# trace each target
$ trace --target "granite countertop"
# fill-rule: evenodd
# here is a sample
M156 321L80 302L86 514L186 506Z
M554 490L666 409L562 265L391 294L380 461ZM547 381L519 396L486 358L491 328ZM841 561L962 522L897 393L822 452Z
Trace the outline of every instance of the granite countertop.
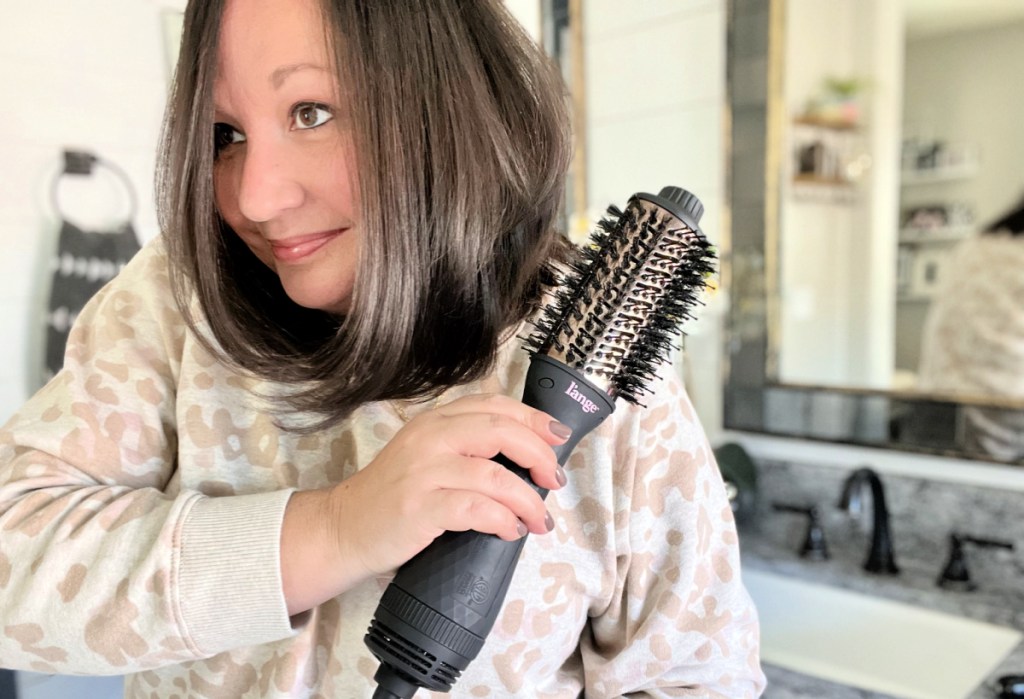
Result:
M896 562L901 572L896 576L872 575L861 569L869 548L870 512L855 518L837 505L852 470L805 463L762 461L757 463L756 493L739 522L741 558L744 566L991 623L1024 632L1024 493L898 474L882 474ZM818 680L780 668L766 667L769 684L765 696L771 699L805 697L845 699L851 697L879 699L885 696ZM945 590L935 584L949 557L949 536L953 532L1016 543L1016 550L970 548L967 555L971 576L979 588L972 592ZM798 556L807 530L807 518L773 510L776 503L818 507L831 559L812 563ZM993 699L995 681L1003 675L1024 674L1024 643L1019 644L967 699Z
M846 537L829 543L833 555L828 561L812 562L801 558L796 552L802 539L803 524L799 526L768 529L751 527L741 528L740 539L742 566L815 582L1017 629L1024 632L1024 590L981 588L973 592L954 592L937 587L935 567L909 557L898 561L901 569L898 576L869 575L861 569L865 540L863 535ZM808 697L835 699L894 699L888 695L830 682L774 666L764 666L769 685L764 694L765 699L794 699ZM1021 642L999 665L968 699L991 699L996 696L993 688L998 677L1009 674L1024 674L1024 642Z

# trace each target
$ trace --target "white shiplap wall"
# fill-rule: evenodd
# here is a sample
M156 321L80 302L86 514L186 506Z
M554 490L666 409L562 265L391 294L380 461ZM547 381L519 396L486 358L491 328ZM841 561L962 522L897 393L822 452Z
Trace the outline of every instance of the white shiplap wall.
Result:
M140 206L134 224L141 243L157 234L152 186L156 147L169 76L163 34L163 12L184 9L185 0L34 0L30 3L5 0L0 19L0 244L4 254L0 255L0 421L5 422L38 386L42 363L42 315L48 292L48 259L56 243L57 219L50 201L50 184L63 165L61 154L65 147L88 150L119 165L130 177ZM101 170L93 179L63 178L60 189L62 208L78 223L95 230L125 217L129 201L117 179ZM73 696L110 699L122 696L120 678L77 678L18 673L19 699L60 699Z
M725 170L725 0L588 0L583 3L585 45L587 186L590 217L596 220L611 203L622 207L634 192L656 192L665 185L682 186L698 196L706 209L700 227L714 244L722 244ZM708 434L713 440L721 432L721 332L727 301L724 293L707 296L707 305L698 309L697 320L687 325L684 373L687 388Z
M0 423L4 422L38 386L43 347L41 317L48 292L48 258L56 243L57 219L50 201L50 184L62 166L61 151L66 147L90 150L127 170L140 204L134 225L142 243L157 233L152 188L155 153L168 78L162 23L163 10L183 9L185 0L104 0L90 3L77 0L37 0L30 2L5 2L0 25L0 238L5 255L0 255L0 311L4 320L0 332ZM124 190L114 177L101 171L93 179L63 178L60 191L63 209L77 222L93 229L124 217L129 208Z

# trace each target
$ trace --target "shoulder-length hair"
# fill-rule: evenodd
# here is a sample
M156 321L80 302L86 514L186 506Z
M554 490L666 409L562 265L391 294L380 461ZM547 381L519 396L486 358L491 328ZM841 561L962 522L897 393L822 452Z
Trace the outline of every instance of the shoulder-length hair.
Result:
M214 142L212 91L223 0L191 0L186 11L180 55L163 130L157 179L158 211L170 254L174 295L192 331L209 350L230 365L287 386L282 408L316 416L301 429L316 429L336 422L367 401L434 396L448 386L477 379L492 366L502 334L526 317L551 278L549 262L565 257L569 244L555 228L571 151L565 89L557 70L497 0L320 0L325 29L352 117L361 207L361 248L355 289L345 318L300 307L287 297L276 275L256 258L217 214L213 190ZM202 315L189 311L196 298Z

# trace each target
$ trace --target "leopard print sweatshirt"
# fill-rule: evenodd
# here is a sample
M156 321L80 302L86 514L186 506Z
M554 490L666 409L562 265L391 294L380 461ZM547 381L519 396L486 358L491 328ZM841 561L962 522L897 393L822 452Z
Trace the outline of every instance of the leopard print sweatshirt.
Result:
M377 663L361 640L388 578L372 579L297 617L289 618L280 584L279 549L283 511L292 492L334 484L364 467L403 424L391 403L367 403L337 427L307 436L278 430L260 397L273 386L228 370L205 351L185 326L170 293L166 249L158 236L82 310L69 340L64 369L0 430L0 666L46 673L126 675L125 694L130 698L370 697ZM667 369L643 409L620 403L614 415L582 441L566 465L568 484L546 500L557 528L547 535L528 537L503 609L481 652L447 696L557 698L637 696L754 697L765 683L759 664L757 615L740 580L737 533L715 461L679 378ZM529 357L513 338L503 348L496 368L485 380L449 391L448 398L483 391L520 396Z

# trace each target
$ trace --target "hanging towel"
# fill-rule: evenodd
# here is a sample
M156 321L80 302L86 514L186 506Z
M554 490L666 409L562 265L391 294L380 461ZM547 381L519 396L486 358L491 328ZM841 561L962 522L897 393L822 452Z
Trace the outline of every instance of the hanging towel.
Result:
M51 261L51 288L45 320L45 364L42 368L43 383L50 380L63 366L66 345L71 326L86 303L97 291L114 277L140 248L131 223L137 210L137 201L132 183L126 172L114 163L85 150L63 149L63 168L51 182L51 196L54 210L62 223L55 254ZM122 181L131 211L125 221L109 231L87 231L71 222L61 207L60 186L63 176L92 177L97 167L106 168Z
M84 305L97 291L117 274L140 248L132 226L129 222L110 232L86 231L64 219L60 232L56 252L51 262L52 282L46 320L46 344L44 381L51 378L62 368L66 343L71 326Z

